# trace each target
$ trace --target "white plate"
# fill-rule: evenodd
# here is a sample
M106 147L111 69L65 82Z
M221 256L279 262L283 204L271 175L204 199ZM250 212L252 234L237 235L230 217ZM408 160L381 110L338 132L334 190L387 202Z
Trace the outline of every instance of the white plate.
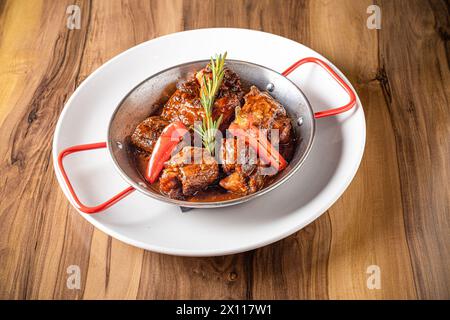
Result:
M299 230L320 216L340 197L355 175L362 157L365 143L365 121L362 107L359 98L356 108L336 117L318 119L314 144L309 156L298 172L286 183L265 195L243 204L224 208L206 209L196 209L183 214L178 207L163 203L136 192L105 211L94 215L80 214L100 230L124 242L142 248L168 254L191 256L209 256L236 253L263 246L283 238ZM328 61L316 52L294 41L274 35L253 30L220 28L216 29L203 29L176 33L145 42L122 53L99 68L82 83L67 102L57 124L53 144L53 160L56 165L58 152L71 145L106 141L108 123L114 109L125 95L140 82L155 73L178 64L208 58L217 53L227 51L229 58L253 62L282 72L293 63L301 58L312 56ZM87 205L98 204L127 186L115 169L107 151L104 149L79 153L66 157L65 164L68 174L79 197ZM304 91L316 112L347 103L348 96L318 65L306 64L295 71L289 77ZM57 178L66 196L73 203L59 171L55 165Z

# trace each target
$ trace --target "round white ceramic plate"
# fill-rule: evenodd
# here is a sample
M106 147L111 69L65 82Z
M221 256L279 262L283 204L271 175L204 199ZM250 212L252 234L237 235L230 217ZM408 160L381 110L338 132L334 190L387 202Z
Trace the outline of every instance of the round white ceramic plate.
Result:
M126 243L146 249L169 254L191 256L210 256L237 253L266 245L288 236L315 220L340 197L355 175L362 157L365 143L365 121L360 99L354 109L336 117L317 119L316 136L311 152L300 170L284 184L275 190L246 203L230 207L209 209L195 209L182 214L179 207L163 203L136 192L105 211L94 215L80 214L100 230ZM228 58L253 62L281 72L301 58L312 56L328 61L316 52L294 41L271 34L252 30L220 28L194 30L167 35L141 44L122 53L99 68L82 83L67 102L57 124L53 144L53 162L57 164L57 155L63 149L73 145L106 141L108 124L113 111L125 95L139 83L153 74L175 65L208 58L217 53L228 51ZM66 170L80 199L87 205L94 205L102 202L127 186L113 166L106 149L73 154L65 159ZM306 63L289 76L306 94L315 111L327 109L345 104L349 97L320 67ZM65 195L73 203L58 168L55 166L56 175Z

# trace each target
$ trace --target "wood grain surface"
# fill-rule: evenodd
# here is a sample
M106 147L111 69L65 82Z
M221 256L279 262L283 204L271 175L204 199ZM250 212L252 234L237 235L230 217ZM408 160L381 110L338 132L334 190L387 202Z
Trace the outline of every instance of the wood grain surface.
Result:
M54 1L0 0L0 227L0 299L210 299L450 299L450 141L449 2L443 0L421 1L394 0L376 1L382 12L381 30L367 29L367 8L374 3L368 0L239 1L235 0L208 1L204 0L147 1L67 0ZM131 247L106 235L89 224L72 208L60 189L54 174L51 158L51 143L56 122L64 104L80 83L95 69L122 51L142 42L168 33L204 27L240 27L266 31L301 42L326 56L346 74L358 93L363 104L367 123L367 142L363 160L357 175L344 195L320 218L299 232L274 244L247 253L211 258L185 258L159 254ZM81 30L68 30L66 9L71 3L81 7ZM66 268L71 265L79 265L82 277L80 289L68 289ZM367 268L371 265L380 266L382 288L369 290Z

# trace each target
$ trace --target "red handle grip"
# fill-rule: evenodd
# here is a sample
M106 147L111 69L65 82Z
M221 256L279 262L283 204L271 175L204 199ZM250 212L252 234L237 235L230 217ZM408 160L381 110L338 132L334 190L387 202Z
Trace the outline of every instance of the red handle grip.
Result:
M281 75L287 76L296 69L303 64L312 62L317 64L327 71L341 86L345 90L349 96L350 100L346 105L328 110L317 112L314 115L315 118L319 118L336 115L342 113L351 109L356 103L356 96L354 92L346 82L325 62L317 58L312 57L308 57L298 61L285 70Z
M128 195L136 189L130 186L113 197L105 202L99 205L91 207L82 204L75 192L70 182L66 172L63 165L63 161L64 157L70 154L82 151L104 148L106 147L106 143L104 142L90 144L78 145L67 148L60 152L58 156L58 166L60 170L65 181L66 185L70 192L72 197L76 204L78 209L84 213L91 214L99 212L104 210L108 208Z

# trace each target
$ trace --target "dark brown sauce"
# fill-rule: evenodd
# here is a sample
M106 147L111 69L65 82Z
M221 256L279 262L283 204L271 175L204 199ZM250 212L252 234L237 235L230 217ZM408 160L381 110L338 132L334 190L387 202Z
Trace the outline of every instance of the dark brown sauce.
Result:
M188 201L195 202L214 202L230 200L235 199L242 197L242 195L237 194L229 192L221 187L217 184L218 185L213 185L202 191L197 192L195 195L187 199Z

